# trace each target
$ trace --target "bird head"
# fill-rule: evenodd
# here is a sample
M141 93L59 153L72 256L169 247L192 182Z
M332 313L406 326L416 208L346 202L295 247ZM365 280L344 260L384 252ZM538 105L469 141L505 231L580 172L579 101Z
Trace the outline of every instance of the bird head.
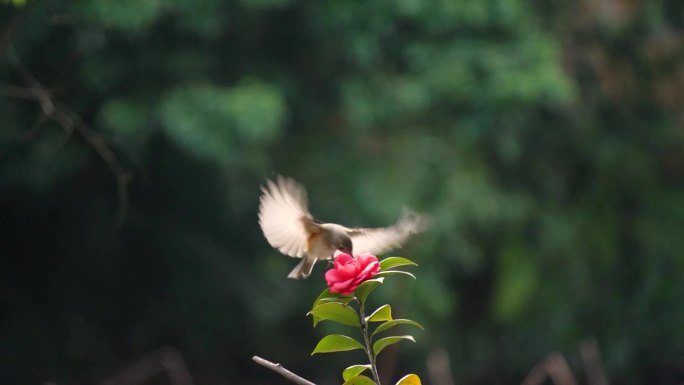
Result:
M334 245L340 252L346 253L353 256L353 246L351 238L345 234L340 234L340 236L335 240Z

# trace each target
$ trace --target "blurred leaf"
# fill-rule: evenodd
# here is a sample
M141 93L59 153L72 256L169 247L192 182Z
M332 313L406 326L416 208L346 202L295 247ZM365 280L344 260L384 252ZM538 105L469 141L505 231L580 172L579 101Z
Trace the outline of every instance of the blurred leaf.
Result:
M123 31L130 32L137 32L143 28L149 26L159 15L162 12L164 3L162 0L148 0L144 1L128 0L106 1L89 0L80 2L77 9L92 21L100 23L104 26L117 28Z
M238 150L243 142L264 145L269 143L280 134L282 121L286 112L282 97L274 87L258 83L250 83L231 88L224 88L203 84L193 84L177 87L166 95L161 103L160 114L163 128L172 139L198 157L223 163L231 163L239 161Z
M366 317L366 322L373 322L388 321L392 319L391 311L391 307L389 304L385 304L376 309L370 316Z
M240 3L245 7L249 9L258 10L264 10L275 9L286 6L292 2L292 0L239 0Z
M371 366L371 365L367 364L365 365L354 365L350 366L343 370L342 377L343 375L343 380L346 381L353 377L357 376L366 370L370 370Z
M350 337L337 334L329 335L320 340L311 354L337 352L355 350L360 349L364 350L365 349L363 345L354 339Z
M343 385L376 385L376 384L373 380L366 376L361 375L350 378L343 383Z
M395 336L387 337L377 340L373 345L373 353L376 357L382 350L388 346L395 344L401 341L406 340L413 342L415 342L415 338L409 335L402 336Z
M411 325L421 328L419 329L424 329L420 324L412 320L406 319L393 319L388 321L381 324L373 331L372 335L385 331L395 326L400 325Z
M361 303L365 302L369 294L376 288L384 282L384 278L373 278L375 279L370 279L360 284L355 291L354 295Z
M314 327L319 322L323 320L329 320L352 326L359 326L359 315L353 308L336 302L332 302L328 303L322 303L313 308L309 313L314 316Z
M161 103L160 112L162 126L167 134L179 145L199 157L220 162L226 160L235 150L237 138L231 127L232 123L232 114L228 107L230 100L230 90L213 86L200 84L178 86L165 95Z
M173 2L169 2L172 6L177 16L183 15L176 20L181 29L204 39L219 38L220 34L227 25L230 19L226 17L224 11L227 4L219 0L203 0L201 6L197 6L197 2L193 0L176 0Z
M231 115L236 131L241 138L250 143L261 144L269 144L281 134L283 121L286 114L286 107L283 97L278 89L273 86L252 81L243 83L231 89L226 99L226 106Z
M416 263L406 258L400 257L389 257L379 262L381 271L385 271L392 268L403 266L418 266Z
M415 374L408 374L400 379L396 384L397 385L421 385L421 381L419 377Z
M111 99L104 104L99 112L98 120L106 133L112 138L118 141L123 141L130 142L140 138L147 134L145 130L149 120L148 111L137 103L119 99Z
M532 259L521 246L514 244L510 244L502 250L503 252L498 261L497 272L497 284L494 298L493 307L496 317L502 320L509 320L521 314L524 310L526 305L532 300L537 283L537 274L536 267Z

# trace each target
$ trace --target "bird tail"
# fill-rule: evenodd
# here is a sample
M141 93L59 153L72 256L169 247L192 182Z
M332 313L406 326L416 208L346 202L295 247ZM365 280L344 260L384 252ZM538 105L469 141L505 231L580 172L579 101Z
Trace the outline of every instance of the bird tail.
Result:
M304 257L298 265L289 273L288 278L295 279L304 279L308 277L311 273L313 267L317 260L316 258L312 258Z

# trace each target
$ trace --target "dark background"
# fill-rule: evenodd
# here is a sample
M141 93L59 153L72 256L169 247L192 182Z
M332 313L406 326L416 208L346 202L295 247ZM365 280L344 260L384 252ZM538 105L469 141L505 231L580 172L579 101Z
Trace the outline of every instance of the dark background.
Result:
M579 383L595 385L581 349L594 341L602 359L598 362L611 384L682 384L684 380L684 2L678 0L540 1L418 0L339 1L265 0L5 1L0 6L0 384L94 384L118 378L120 383L171 383L182 375L158 373L159 356L190 373L196 384L287 383L250 360L256 353L320 384L340 383L339 370L364 358L360 352L308 356L327 326L314 329L305 314L324 285L322 264L305 283L284 278L296 262L270 248L259 230L257 216L259 185L277 173L293 176L308 187L312 212L321 219L350 225L383 226L395 221L404 205L432 215L433 228L394 253L418 261L417 281L401 281L379 289L376 300L392 302L396 314L419 320L426 328L413 343L388 348L379 369L388 380L413 371L434 385L425 360L446 351L455 384L517 384L552 352L561 352Z

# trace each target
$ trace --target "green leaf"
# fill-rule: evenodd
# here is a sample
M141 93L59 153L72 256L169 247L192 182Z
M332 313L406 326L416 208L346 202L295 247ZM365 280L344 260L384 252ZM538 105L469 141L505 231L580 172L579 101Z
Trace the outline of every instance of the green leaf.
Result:
M326 288L316 299L313 304L312 309L319 305L321 303L325 300L331 298L338 298L337 296L332 294L329 289L330 288ZM312 315L314 327L320 321L317 316L313 316Z
M414 279L416 279L416 277L412 274L408 272L396 270L389 270L387 271L382 271L378 272L375 276L386 277L386 276L397 275L405 275L410 277Z
M366 370L369 370L372 366L368 364L365 365L353 365L346 368L342 373L342 374L344 381L348 381L351 378L355 377L359 375Z
M418 323L412 320L408 319L393 319L395 320L390 320L381 324L376 328L372 334L372 336L376 334L387 330L395 326L404 324L408 325L412 325L422 329L424 328Z
M359 285L355 291L355 295L359 302L365 302L366 299L370 292L383 283L384 278L376 278L365 281Z
M418 266L416 263L406 258L400 257L389 257L379 262L381 271L385 271L392 268L402 266Z
M387 321L392 320L391 310L391 306L389 304L385 304L380 307L373 312L370 316L366 317L366 322L376 322Z
M317 298L314 302L312 309L323 303L333 302L337 302L345 305L350 302L353 297L346 296L342 296L337 294L334 294L330 292L329 288L326 288ZM313 315L314 326L323 319L319 319L316 315Z
M376 357L382 350L388 346L392 345L401 341L404 340L415 342L415 338L409 335L402 336L395 336L387 337L377 340L373 345L373 353Z
M336 294L331 293L328 287L315 299L312 309L314 308L321 303L330 300L335 300L340 298L340 296Z
M399 380L396 385L420 385L422 384L420 378L415 374L408 374Z
M343 385L376 385L376 384L373 380L368 377L361 375L359 375L351 378L345 381Z
M336 302L329 302L320 304L311 310L308 314L314 315L314 327L319 322L323 320L329 320L352 326L359 326L359 317L357 312L349 306Z
M320 303L327 303L334 302L346 305L347 304L354 298L352 297L344 296L340 296L338 297L330 297L321 299Z
M356 340L350 337L342 335L336 334L332 334L334 335L329 335L320 340L316 346L311 354L337 352L354 350L359 349L364 349L364 346Z

